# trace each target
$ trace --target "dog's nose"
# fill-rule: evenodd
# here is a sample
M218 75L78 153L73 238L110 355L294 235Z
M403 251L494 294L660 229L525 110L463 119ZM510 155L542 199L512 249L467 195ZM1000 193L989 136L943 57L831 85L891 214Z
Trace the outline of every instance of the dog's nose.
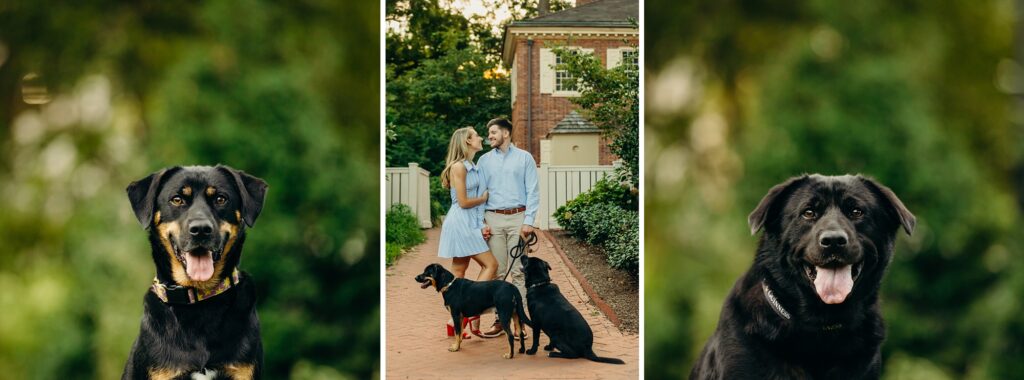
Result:
M819 245L824 248L844 247L847 243L848 237L844 231L840 230L829 230L831 231L826 231L820 235L819 241Z
M195 220L188 223L188 228L189 234L195 237L199 238L208 237L213 233L213 225L210 221L206 220Z

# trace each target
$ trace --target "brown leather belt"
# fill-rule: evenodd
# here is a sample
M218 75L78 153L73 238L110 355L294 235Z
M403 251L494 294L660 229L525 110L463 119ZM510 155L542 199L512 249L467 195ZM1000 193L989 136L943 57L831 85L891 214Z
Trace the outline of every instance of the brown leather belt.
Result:
M520 207L516 208L509 209L495 210L485 210L489 212L494 212L499 214L508 215L512 215L524 212L527 209L524 207Z

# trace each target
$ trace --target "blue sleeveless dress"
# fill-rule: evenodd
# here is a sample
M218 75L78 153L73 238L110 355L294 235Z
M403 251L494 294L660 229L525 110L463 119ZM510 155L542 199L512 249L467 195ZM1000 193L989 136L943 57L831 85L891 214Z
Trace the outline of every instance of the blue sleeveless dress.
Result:
M482 235L484 204L466 210L458 205L456 191L453 187L450 191L452 204L446 215L442 226L438 253L438 257L450 258L471 256L489 251L489 247ZM486 190L481 174L475 164L467 160L462 162L467 169L466 184L467 197L471 198L478 197Z

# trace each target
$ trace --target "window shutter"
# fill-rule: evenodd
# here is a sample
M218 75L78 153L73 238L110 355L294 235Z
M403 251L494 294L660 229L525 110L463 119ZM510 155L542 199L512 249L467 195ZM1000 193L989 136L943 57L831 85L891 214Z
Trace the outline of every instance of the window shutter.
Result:
M611 69L617 66L621 63L622 59L622 49L616 48L609 48L606 52L606 57L607 69Z
M544 48L540 49L539 63L540 81L539 85L540 93L545 94L549 94L553 92L555 83L554 68L552 67L555 63L555 57L551 49Z

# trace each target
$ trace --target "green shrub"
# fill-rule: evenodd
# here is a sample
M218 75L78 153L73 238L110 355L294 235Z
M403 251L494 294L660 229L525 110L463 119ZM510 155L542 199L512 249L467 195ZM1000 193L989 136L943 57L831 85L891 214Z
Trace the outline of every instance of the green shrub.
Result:
M590 191L583 193L556 210L554 216L563 229L576 238L589 244L603 248L611 267L638 275L639 253L639 215L637 209L637 194L626 185L620 184L615 178L607 177L596 183Z
M396 245L402 249L417 245L425 241L425 235L421 230L416 216L408 206L403 204L394 204L386 215L386 236L386 243Z
M639 219L637 213L633 213L626 221L624 228L616 233L605 245L605 251L607 255L608 263L614 268L627 271L638 276L639 260Z
M581 194L556 210L553 216L564 230L577 238L586 239L587 234L582 217L585 213L584 209L597 204L610 204L625 210L637 210L638 197L628 186L621 184L613 177L607 177L598 181L590 191Z
M391 266L394 262L402 253L403 247L397 244L386 242L386 265Z
M626 226L627 220L636 218L636 212L622 209L615 205L604 203L598 203L587 206L578 214L576 218L580 223L582 230L578 238L592 245L603 245L612 238L621 233Z
M450 208L451 204L451 199L450 190L445 188L441 185L439 176L431 176L430 179L431 216L431 220L435 222L437 226L441 216L445 215Z
M585 234L582 239L591 245L600 246L604 249L609 265L614 268L637 274L639 258L639 216L637 211L624 210L614 205L606 203L600 203L584 208L577 219L581 220L582 228Z

